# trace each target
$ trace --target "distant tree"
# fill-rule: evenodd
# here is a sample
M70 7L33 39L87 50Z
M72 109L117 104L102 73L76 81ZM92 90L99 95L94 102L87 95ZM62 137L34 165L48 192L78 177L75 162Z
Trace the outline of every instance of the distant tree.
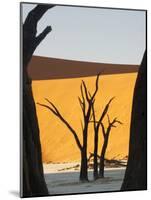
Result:
M38 103L39 105L44 107L48 109L52 113L61 120L70 131L74 137L75 140L78 147L80 151L81 157L80 179L82 181L88 181L88 174L87 155L87 147L88 129L88 125L90 120L92 108L93 102L94 104L96 93L97 95L98 88L99 74L96 79L96 84L95 82L96 87L94 93L91 95L87 88L87 87L84 81L83 80L80 88L81 92L81 97L78 97L79 102L82 110L83 118L82 128L83 144L81 144L77 134L76 132L63 116L61 114L55 105L47 99L45 99L49 104L49 106L44 104Z
M21 55L23 62L22 64L23 68L23 85L22 83L23 91L23 136L22 140L23 140L21 148L23 153L22 157L23 171L23 178L22 176L23 184L23 191L21 190L21 196L24 197L37 196L41 196L48 195L48 192L44 178L43 171L41 151L41 147L39 135L39 130L37 117L36 112L35 104L32 91L31 80L28 75L27 70L28 65L32 57L32 55L36 48L40 43L47 35L51 30L50 26L46 27L43 32L36 36L37 32L37 24L38 22L48 9L54 7L54 5L37 5L34 9L30 11L23 25L22 35L23 41L23 51Z
M94 179L97 179L99 177L98 172L98 147L99 131L100 125L101 125L104 118L107 112L108 112L109 106L111 102L114 98L115 97L111 98L107 104L106 105L99 119L100 120L96 120L96 116L94 107L94 103L93 101L92 110L92 116L93 120L91 121L90 119L90 122L93 122L94 130L94 150L93 154L91 152L90 157L90 159L93 155L94 158L94 169L93 173Z
M145 51L140 67L137 78L134 90L133 102L131 120L130 132L129 151L128 162L126 171L121 190L143 190L147 189L147 52Z
M108 126L106 130L105 131L105 127L102 121L101 123L102 131L104 139L103 145L101 151L100 157L99 170L99 177L103 178L104 176L104 164L105 154L107 149L110 133L112 128L116 128L116 125L114 124L120 123L118 124L123 124L118 120L116 119L118 118L114 118L111 122L109 116L107 113L108 122Z

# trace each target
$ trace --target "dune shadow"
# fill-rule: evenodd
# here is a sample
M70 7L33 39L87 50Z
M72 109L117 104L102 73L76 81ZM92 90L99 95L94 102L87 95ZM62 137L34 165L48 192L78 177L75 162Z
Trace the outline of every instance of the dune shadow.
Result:
M101 72L101 74L107 75L110 74L114 74L129 73L138 72L139 67L138 65L134 65L114 64L99 63L89 62L78 61L59 59L42 57L38 56L33 56L30 63L29 62L28 73L32 80L40 80L57 79L74 78L85 77L94 76Z

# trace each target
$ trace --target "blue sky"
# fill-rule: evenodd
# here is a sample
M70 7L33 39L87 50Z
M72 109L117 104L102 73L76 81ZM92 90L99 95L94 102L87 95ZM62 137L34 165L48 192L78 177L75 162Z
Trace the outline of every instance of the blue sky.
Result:
M37 48L33 55L38 55L48 57L60 58L74 60L97 62L108 63L131 64L140 64L145 50L146 25L145 16L145 11L121 10L111 9L93 8L57 6L47 11L41 19L38 24L38 34L47 26L51 24L52 30ZM30 4L23 4L23 21L24 21L28 13L36 5Z

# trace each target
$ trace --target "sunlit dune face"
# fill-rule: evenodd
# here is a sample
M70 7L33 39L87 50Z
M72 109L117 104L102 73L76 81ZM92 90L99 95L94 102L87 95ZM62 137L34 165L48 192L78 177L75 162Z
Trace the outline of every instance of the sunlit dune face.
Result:
M130 129L130 124L133 94L137 73L126 73L128 74L109 75L101 76L99 82L99 90L96 98L95 107L96 116L99 117L103 108L107 103L111 97L116 96L111 105L108 113L111 119L117 117L124 124L122 125L118 124L116 128L112 128L110 136L107 150L106 155L107 158L122 158L128 155L128 148ZM80 96L80 88L81 80L84 80L90 92L94 91L95 83L95 76L91 77L85 78L61 79L53 80L33 81L32 84L33 93L35 101L36 102L48 104L44 98L47 98L53 102L65 118L71 125L76 131L82 144L82 132L81 128L82 112L78 100L78 96ZM43 162L59 162L80 161L80 152L77 146L73 136L69 130L65 126L62 122L47 109L36 104L38 118L40 130L40 136L42 148L42 152ZM89 125L88 144L88 154L93 151L93 145L94 135L93 128L92 124ZM99 137L99 155L103 139L101 130L100 128ZM105 118L104 121L105 126L107 126L107 118Z

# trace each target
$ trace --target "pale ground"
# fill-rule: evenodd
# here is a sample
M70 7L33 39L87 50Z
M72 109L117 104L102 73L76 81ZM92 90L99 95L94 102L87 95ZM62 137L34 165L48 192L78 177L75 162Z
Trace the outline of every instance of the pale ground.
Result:
M79 163L65 163L63 164L44 164L44 171L46 183L47 184L50 195L61 194L82 193L96 192L113 191L119 191L121 186L122 182L124 176L125 168L111 168L105 169L105 178L103 179L99 179L95 181L93 181L93 174L92 170L88 172L89 178L89 182L85 183L79 182L79 171L71 170L57 171L59 170L73 166Z

